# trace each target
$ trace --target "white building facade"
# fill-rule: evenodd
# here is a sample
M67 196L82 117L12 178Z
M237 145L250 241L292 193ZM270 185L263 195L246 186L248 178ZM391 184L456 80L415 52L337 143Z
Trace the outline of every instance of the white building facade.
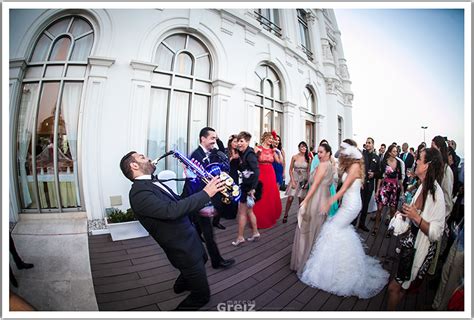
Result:
M113 206L125 209L129 207L128 194L130 182L124 178L119 168L120 158L130 150L142 151L153 159L174 148L189 154L198 144L198 131L205 126L213 127L225 144L229 135L245 130L252 134L252 143L259 142L262 132L274 130L280 135L288 158L297 151L298 142L305 141L312 147L324 138L336 149L343 138L352 137L352 99L351 84L334 11L325 9L116 9L36 10L16 9L10 12L10 221L17 221L20 213L53 213L86 211L89 219L102 219L106 208ZM177 162L171 158L160 162L160 169L180 170Z

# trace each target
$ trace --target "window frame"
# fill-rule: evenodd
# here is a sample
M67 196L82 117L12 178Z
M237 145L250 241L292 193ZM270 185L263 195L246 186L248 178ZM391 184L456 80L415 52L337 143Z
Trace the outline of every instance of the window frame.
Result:
M172 110L174 102L174 92L184 92L189 94L188 109L188 120L186 126L187 133L186 136L186 150L179 150L189 155L193 150L191 133L192 125L192 113L196 100L196 95L208 97L206 125L209 125L212 106L213 89L212 82L214 67L213 59L211 51L205 41L195 34L179 31L168 35L158 43L155 52L154 60L156 64L158 57L158 51L161 44L168 48L173 54L171 66L172 70L168 70L160 69L158 65L153 71L153 75L158 74L168 75L170 78L168 86L151 81L151 90L156 89L160 89L167 90L168 94L166 109L165 149L169 151L171 146L170 135L170 113ZM185 53L191 57L192 62L191 75L177 72L177 59L179 55ZM209 77L208 79L195 75L198 59L207 55L209 59ZM184 49L175 50L165 41L170 38L179 35L186 35ZM204 47L207 52L197 55L193 54L190 50L187 50L190 37L192 37ZM182 78L190 80L190 88L176 87L176 78ZM205 83L209 85L209 92L204 92L196 87L197 82ZM165 160L165 169L169 169L169 163ZM146 137L148 139L150 130L148 126Z
M60 189L59 168L58 154L59 142L58 136L59 132L59 116L61 112L64 88L66 83L82 83L80 99L77 111L80 113L82 106L85 89L86 80L88 76L89 68L87 57L84 61L76 60L70 60L77 41L91 34L93 38L89 50L89 57L94 50L97 38L94 26L88 18L79 14L67 14L52 21L39 33L25 62L26 66L23 71L23 76L19 88L19 94L17 105L22 103L24 84L38 84L38 92L34 106L34 118L29 147L31 147L31 174L33 178L33 197L36 202L37 208L25 208L20 196L22 193L19 181L18 147L19 143L19 120L21 109L18 107L15 118L13 160L15 175L14 179L18 193L19 211L23 213L50 213L75 212L85 210L85 205L79 164L74 174L76 191L78 207L63 207ZM44 87L46 83L58 83L59 87L55 102L53 138L53 161L54 189L57 208L42 208L40 197L38 173L36 166L37 160L36 147L38 136L38 127L40 103ZM71 41L65 60L50 60L55 46L61 39L67 37ZM43 60L32 61L37 46L43 35L51 40ZM83 21L91 28L76 37L70 31L77 18ZM69 19L66 30L55 35L51 34L48 30L57 23ZM84 75L80 77L71 77L67 75L70 66L84 66ZM62 66L63 68L60 75L51 77L45 76L49 66ZM37 67L41 67L40 76L27 78L27 71ZM78 133L75 141L77 150L76 160L78 164L81 156L79 137ZM81 119L77 119L79 127L80 120ZM77 131L81 131L78 126Z
M254 73L257 78L260 79L260 87L256 95L258 97L258 101L255 103L255 107L259 107L260 119L259 138L263 133L265 122L265 111L270 109L271 115L270 131L276 130L275 125L275 121L277 113L280 117L281 121L280 126L280 131L283 127L284 123L283 114L284 116L283 103L283 83L280 76L274 67L267 63L263 63L258 65ZM275 85L268 75L268 69L270 69L275 75L278 80L280 97L279 98L275 97ZM262 80L256 71L259 67L263 67L267 68L266 75ZM267 96L264 91L265 87L265 82L268 81L271 85L271 96ZM271 102L271 107L265 106L265 101L268 100ZM282 106L281 108L275 107L278 103ZM282 134L280 132L278 134Z
M314 58L314 54L311 50L311 45L309 25L308 23L307 16L309 14L306 10L302 9L296 9L297 10L298 30L299 36L299 41L303 51L307 57L312 62ZM304 34L302 34L302 30L304 30ZM305 43L303 43L303 38L304 40Z

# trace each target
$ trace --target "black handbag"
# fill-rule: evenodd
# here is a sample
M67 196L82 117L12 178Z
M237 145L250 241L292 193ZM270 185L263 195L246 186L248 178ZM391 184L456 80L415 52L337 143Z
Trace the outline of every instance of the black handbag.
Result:
M396 276L396 280L400 283L411 279L411 272L414 260L416 250L414 247L415 240L415 236L410 225L410 228L404 233L399 236L399 247L397 251L399 250L399 263Z
M283 180L282 184L280 186L279 190L282 191L286 191L287 187L285 180Z

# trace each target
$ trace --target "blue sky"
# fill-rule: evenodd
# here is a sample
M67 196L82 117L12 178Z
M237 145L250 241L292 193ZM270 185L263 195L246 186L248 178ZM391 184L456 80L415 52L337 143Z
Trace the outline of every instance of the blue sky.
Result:
M341 35L344 52L352 82L353 99L353 129L355 140L361 145L369 135L374 138L377 149L381 143L389 144L395 141L400 144L407 141L415 149L423 139L423 131L420 126L428 126L426 133L427 144L436 135L447 136L457 142L457 151L462 157L464 153L464 9L336 9L335 13Z

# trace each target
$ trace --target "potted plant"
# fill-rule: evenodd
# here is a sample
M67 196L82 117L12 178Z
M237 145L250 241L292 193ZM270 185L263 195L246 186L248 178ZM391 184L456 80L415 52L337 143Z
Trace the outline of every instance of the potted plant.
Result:
M104 218L106 226L110 232L113 241L116 241L148 236L149 234L141 224L136 220L133 212L131 208L125 211L115 208L106 208L106 217Z

